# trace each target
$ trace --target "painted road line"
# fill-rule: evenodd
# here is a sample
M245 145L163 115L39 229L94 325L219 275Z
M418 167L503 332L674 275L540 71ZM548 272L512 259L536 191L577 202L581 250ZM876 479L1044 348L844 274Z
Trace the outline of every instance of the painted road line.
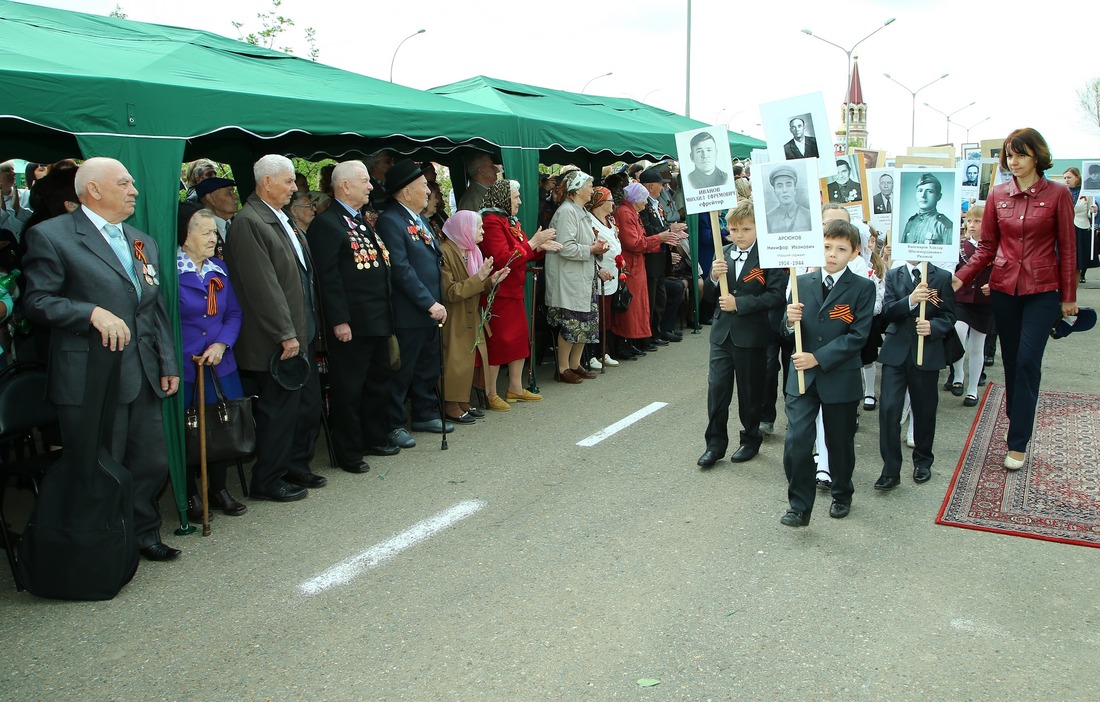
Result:
M651 414L664 407L669 403L662 402L654 402L596 433L580 441L575 445L586 447L591 447Z
M471 516L485 507L486 503L480 500L469 500L457 504L360 553L300 584L298 589L301 594L312 596L334 587L348 583L364 572L377 566L406 550L464 519Z

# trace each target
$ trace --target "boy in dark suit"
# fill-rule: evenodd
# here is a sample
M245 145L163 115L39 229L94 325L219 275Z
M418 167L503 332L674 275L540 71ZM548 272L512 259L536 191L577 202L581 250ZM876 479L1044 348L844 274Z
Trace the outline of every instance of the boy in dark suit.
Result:
M909 392L914 424L913 480L918 483L926 482L931 478L932 453L938 397L938 372L947 365L944 343L945 335L953 333L955 320L954 297L950 274L935 266L927 266L927 280L921 280L920 266L909 262L887 272L883 316L889 324L878 359L882 366L880 420L880 451L883 462L882 474L873 486L877 490L891 490L900 484L901 453L899 428L905 392ZM925 337L922 363L917 365L917 338ZM920 301L926 301L926 320L917 320Z
M858 404L863 395L860 353L870 333L875 301L875 283L847 271L847 264L859 253L860 235L854 226L842 220L831 220L824 227L825 267L797 277L799 304L788 303L783 327L786 334L794 334L794 324L802 324L802 352L792 353L791 362L795 370L804 371L806 392L799 395L798 374L791 372L786 389L786 411L788 422L784 448L784 468L788 481L789 510L781 519L782 524L793 527L808 526L815 498L815 465L812 455L816 434L816 419L820 408L822 414L832 482L832 502L829 513L832 518L843 518L849 514L854 485L851 480L855 461L854 442Z
M762 439L760 428L767 348L772 336L769 324L769 311L782 309L787 276L782 269L762 270L759 265L753 205L747 201L729 212L726 217L731 243L723 249L722 257L715 261L704 286L703 297L718 306L712 324L708 381L708 425L705 435L707 448L696 464L707 470L724 456L728 443L727 424L735 380L738 396L738 410L742 428L739 447L730 460L736 463L748 461L757 455ZM718 281L723 274L727 276L729 294L719 296Z

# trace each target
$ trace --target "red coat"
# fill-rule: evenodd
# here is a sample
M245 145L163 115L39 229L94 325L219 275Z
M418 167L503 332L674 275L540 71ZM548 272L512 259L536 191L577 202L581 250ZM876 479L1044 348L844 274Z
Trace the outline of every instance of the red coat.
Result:
M1014 177L1011 182L994 186L986 203L982 223L982 238L977 253L955 274L966 284L992 262L994 268L990 280L990 289L1013 295L1025 295L1058 290L1063 302L1076 301L1077 269L1073 203L1067 186L1042 178L1026 191L1021 191Z
M619 236L625 261L626 284L633 297L628 310L624 313L616 313L612 328L615 334L628 339L639 339L651 336L650 313L647 285L647 278L644 254L660 252L661 242L658 236L647 237L637 213L632 205L625 202L614 211L614 216L619 229Z
M526 279L526 265L528 261L543 259L544 255L542 251L533 252L526 237L517 221L516 229L512 230L508 217L488 210L483 216L484 236L479 247L485 257L494 257L494 272L503 268L517 248L522 255L511 262L510 273L500 284L496 293L496 297L524 298L524 290Z

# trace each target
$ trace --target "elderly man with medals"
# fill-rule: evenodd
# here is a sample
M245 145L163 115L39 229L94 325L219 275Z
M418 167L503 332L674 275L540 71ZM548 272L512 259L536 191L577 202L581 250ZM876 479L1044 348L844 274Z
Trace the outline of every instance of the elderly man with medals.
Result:
M372 186L367 168L361 161L346 161L336 165L332 173L334 203L311 222L307 235L314 259L318 284L321 290L323 321L331 375L330 412L333 446L339 467L351 473L366 473L370 468L363 455L395 455L400 449L388 443L386 417L392 374L389 359L388 340L393 331L393 318L390 300L390 269L389 252L370 224L365 221L360 211L369 201Z

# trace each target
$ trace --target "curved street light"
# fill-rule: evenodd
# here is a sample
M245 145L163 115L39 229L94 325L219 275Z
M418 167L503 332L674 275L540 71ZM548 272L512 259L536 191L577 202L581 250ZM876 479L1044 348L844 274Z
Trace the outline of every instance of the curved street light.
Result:
M966 130L966 134L965 141L969 143L969 134L970 130L987 121L991 119L991 116L987 116L987 117L980 120L969 126L966 126L956 122L951 123Z
M403 39L396 47L392 56L389 77L389 82L393 83L393 73L395 60L398 52L403 44L410 39L418 35L425 33L426 29L421 29L416 32Z
M850 90L851 83L852 63L853 53L858 45L895 21L896 18L890 18L869 34L857 41L849 50L835 43L815 34L809 29L804 28L800 31L809 36L813 37L839 49L846 54L848 66L847 79L845 86L846 95L846 99L850 100L851 95L846 92ZM844 143L846 156L850 151L850 112L847 108L845 111L845 130Z
M949 132L951 121L951 117L960 112L976 104L976 100L950 113L946 113L932 106L927 102L922 103L927 107L940 114L945 116L946 120L946 128L945 143L950 143Z
M591 83L601 78L613 75L613 72L609 71L609 72L594 77L588 80L585 84L581 91L582 95Z
M883 73L884 76L894 82L907 91L911 93L912 97L911 124L911 146L915 146L915 113L916 95L926 88L939 81L948 77L948 73L944 74L932 81L915 90L912 90L892 77L889 73Z

